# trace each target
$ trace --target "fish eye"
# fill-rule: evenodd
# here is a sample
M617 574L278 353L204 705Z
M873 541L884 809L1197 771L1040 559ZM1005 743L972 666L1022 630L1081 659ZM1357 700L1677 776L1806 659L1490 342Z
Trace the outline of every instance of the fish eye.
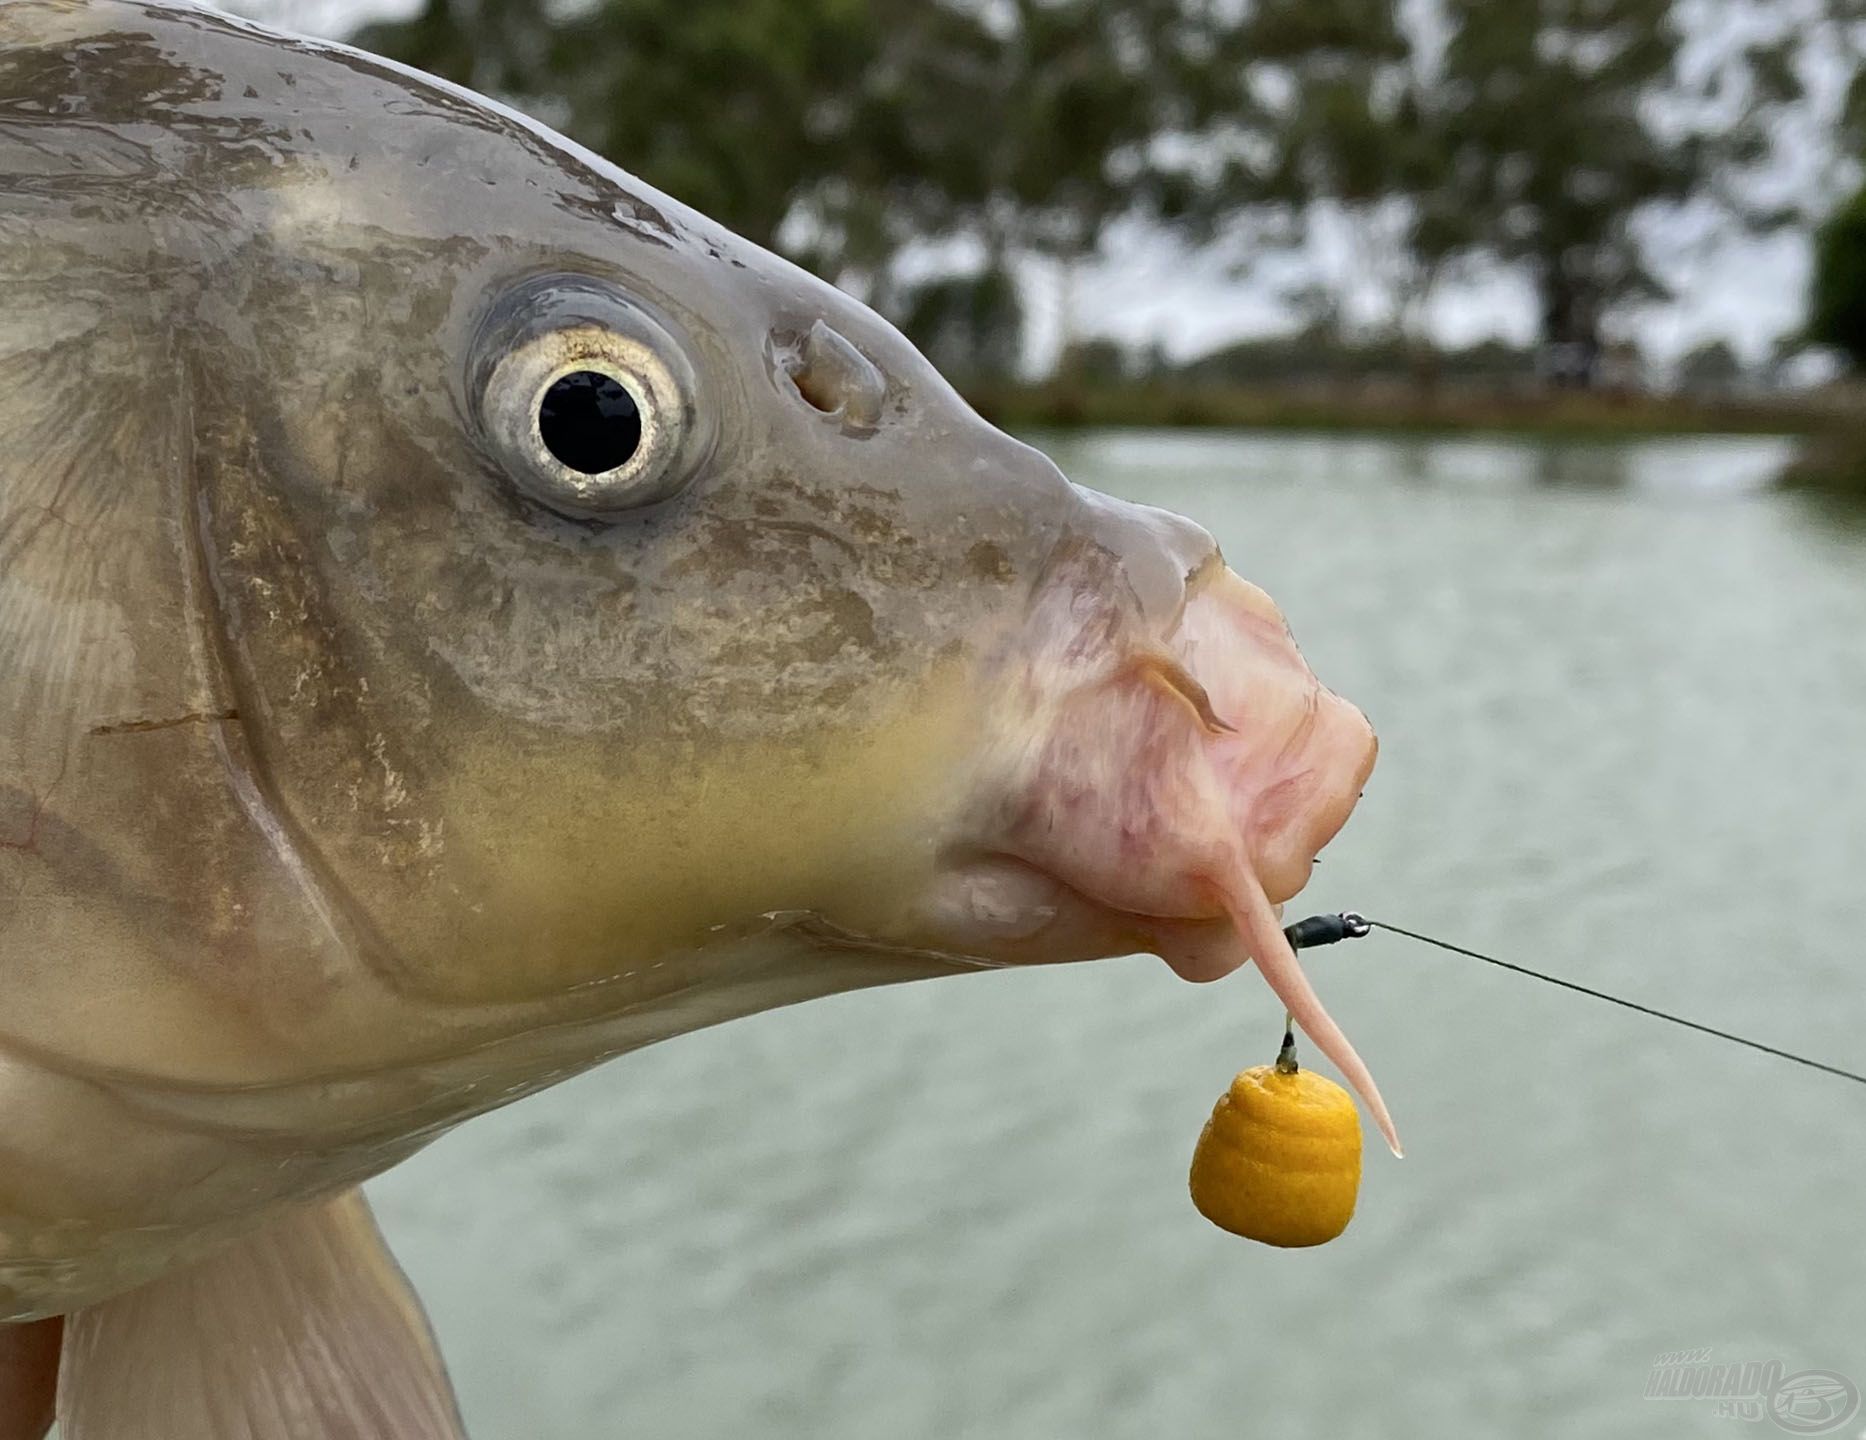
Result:
M558 461L579 473L596 476L626 464L640 447L642 434L641 405L624 380L601 370L577 370L557 380L544 392L539 405L538 428L543 445Z
M532 280L501 299L484 324L474 347L473 375L481 437L518 490L558 513L581 519L607 519L666 498L685 486L701 464L711 441L694 368L668 328L644 307L591 277L555 277Z

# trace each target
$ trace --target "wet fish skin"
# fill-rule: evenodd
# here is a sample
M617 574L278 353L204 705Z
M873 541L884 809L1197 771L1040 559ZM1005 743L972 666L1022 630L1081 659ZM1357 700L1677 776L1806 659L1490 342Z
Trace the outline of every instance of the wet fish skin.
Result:
M826 945L802 919L829 916L839 935L883 933L934 879L995 713L987 674L1063 542L1086 544L1141 624L1165 627L1215 547L1198 528L1159 513L1087 500L1044 457L982 423L896 332L853 300L511 113L384 62L185 7L106 0L12 0L0 16L0 552L0 1150L30 1158L0 1175L0 1316L57 1312L152 1277L293 1197L330 1192L392 1164L450 1124L614 1054L697 1025L834 990L952 970L964 947ZM581 277L654 316L690 360L714 436L706 461L672 499L601 523L552 513L511 482L475 422L474 346L515 291L557 274ZM820 408L863 375L879 377L853 415ZM804 377L815 338L845 373Z
M670 1034L835 991L974 968L1155 949L1190 979L1213 979L1252 960L1386 1123L1372 1080L1298 971L1273 917L1346 818L1374 760L1367 720L1315 681L1270 598L1231 573L1196 523L1073 488L1045 458L979 420L899 334L859 304L496 104L385 62L181 5L117 0L9 0L0 6L0 1322L0 1440L37 1440L53 1375L65 1440L455 1440L460 1426L434 1339L355 1187L469 1117ZM641 482L573 474L544 455L538 408L549 380L596 356L626 359L640 388Z
M459 1423L432 1337L354 1188L462 1121L626 1051L702 1026L834 991L977 968L1156 950L1185 978L1214 979L1252 960L1393 1136L1370 1076L1299 973L1274 915L1348 816L1375 757L1366 719L1311 675L1271 599L1229 571L1198 525L1071 486L1045 457L982 422L897 332L855 301L498 105L379 60L180 5L116 0L9 0L0 6L0 1323L0 1376L0 1440L36 1440L54 1352L65 1440L452 1439ZM557 466L535 420L549 380L594 356L638 366L641 483Z

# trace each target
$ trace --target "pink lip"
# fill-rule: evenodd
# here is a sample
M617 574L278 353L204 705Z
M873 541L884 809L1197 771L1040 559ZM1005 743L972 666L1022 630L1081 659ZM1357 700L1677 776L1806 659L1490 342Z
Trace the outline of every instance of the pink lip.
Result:
M1278 907L1305 885L1317 853L1344 825L1372 768L1377 745L1361 712L1321 686L1301 657L1277 608L1262 591L1225 570L1200 574L1166 643L1131 636L1120 615L1097 607L1090 589L1048 612L1071 622L1058 634L1040 635L1011 689L1030 700L1035 742L1019 748L983 855L996 857L955 873L950 916L1008 960L1155 951L1187 980L1215 980L1253 958L1287 1008L1362 1095L1394 1146L1398 1145L1372 1077L1310 988L1281 932Z
M1345 824L1374 761L1373 736L1358 711L1316 683L1270 598L1219 565L1197 575L1166 642L1144 640L1122 659L1120 634L1090 608L1057 607L1098 636L1093 647L1066 633L1041 637L1021 684L1041 700L1047 677L1061 693L1032 706L1045 739L1023 750L1024 770L999 783L1007 803L991 812L988 840L946 872L941 930L968 938L970 949L1014 964L1152 951L1189 981L1216 980L1245 963L1224 902L1212 881L1243 862L1250 865L1273 905L1291 897L1305 884L1315 855ZM1046 677L1046 652L1067 654L1072 662ZM1090 651L1103 658L1086 673L1075 661Z
M1199 915L1157 915L1114 907L1044 868L1012 855L994 854L948 869L944 877L945 899L934 922L944 943L999 964L1065 963L1145 952L1161 955L1181 977L1198 983L1219 979L1235 970L1248 958L1238 949L1233 928L1219 906Z
M1255 587L1224 570L1198 585L1166 646L1141 644L1124 659L1105 660L1093 672L1068 671L1039 716L1045 735L1006 787L1012 797L994 845L1108 910L1129 917L1198 921L1223 916L1209 881L1247 863L1273 904L1288 899L1304 885L1315 855L1343 826L1374 763L1373 734L1358 710L1321 687L1304 663L1274 605ZM1040 695L1045 691L1044 654L1036 653L1026 685Z

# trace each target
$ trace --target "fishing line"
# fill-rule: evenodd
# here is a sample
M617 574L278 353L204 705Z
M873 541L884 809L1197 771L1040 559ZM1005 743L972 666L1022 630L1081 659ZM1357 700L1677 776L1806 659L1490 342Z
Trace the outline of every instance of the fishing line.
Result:
M1866 1085L1864 1075L1590 987L1398 926L1350 913L1314 916L1287 927L1285 933L1293 949L1305 949L1363 937L1376 928L1655 1018L1856 1083Z

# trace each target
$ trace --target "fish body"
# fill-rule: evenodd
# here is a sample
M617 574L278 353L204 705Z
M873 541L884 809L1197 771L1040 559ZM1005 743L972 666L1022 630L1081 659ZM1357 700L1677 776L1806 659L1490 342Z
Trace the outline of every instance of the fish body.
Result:
M440 1372L352 1188L462 1121L615 1055L697 1027L838 990L997 965L1156 950L1192 978L1215 978L1253 955L1298 1008L1312 1001L1267 918L1346 817L1373 761L1371 731L1308 672L1269 599L1230 572L1197 525L1073 487L1044 456L980 421L899 334L857 302L516 114L388 62L184 6L112 0L11 0L0 8L0 1164L0 1322L66 1322L60 1411L74 1440L169 1405L153 1435L452 1433L439 1379L394 1413L283 1430L216 1416L214 1396L246 1392L208 1363L208 1329L163 1319L223 1299L330 1317L333 1374L287 1382L291 1359L247 1366L256 1394L400 1395L382 1376ZM194 1372L199 1402L137 1398L135 1375Z

